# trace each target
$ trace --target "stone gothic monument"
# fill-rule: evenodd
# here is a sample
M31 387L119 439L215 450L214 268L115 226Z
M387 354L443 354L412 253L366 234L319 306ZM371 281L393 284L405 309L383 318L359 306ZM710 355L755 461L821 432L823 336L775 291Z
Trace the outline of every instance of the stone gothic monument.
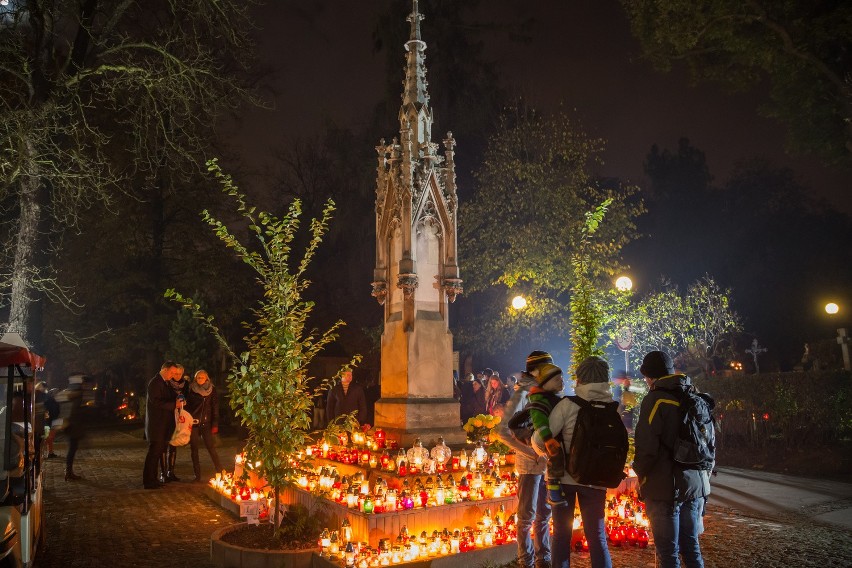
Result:
M410 38L405 45L406 55L405 78L399 117L400 135L387 145L384 138L376 148L378 154L376 204L376 261L372 294L384 308L384 327L381 345L381 398L375 405L375 423L406 446L419 436L425 444L442 435L448 444L462 443L465 436L459 425L459 403L452 398L452 336L448 327L448 306L462 290L457 257L457 198L455 181L454 142L451 131L443 141L444 155L438 155L438 144L431 141L432 113L429 104L424 60L426 44L421 38L418 0L413 0L413 10L409 16Z

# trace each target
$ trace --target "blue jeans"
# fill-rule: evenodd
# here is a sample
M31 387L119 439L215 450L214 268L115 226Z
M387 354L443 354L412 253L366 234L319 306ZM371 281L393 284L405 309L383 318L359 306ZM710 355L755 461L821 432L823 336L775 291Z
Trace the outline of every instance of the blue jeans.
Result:
M540 474L520 474L518 480L517 538L518 546L518 565L525 568L550 568L551 558L551 549L549 525L551 514L551 508L547 501L547 495L544 476ZM532 538L530 534L531 528L534 534Z
M606 491L585 486L561 484L561 490L566 502L553 507L554 528L552 562L552 568L570 568L570 554L575 501L579 502L580 511L583 523L585 535L588 542L592 568L612 568L612 563L606 542L605 517Z
M703 568L704 565L700 550L698 536L702 525L703 497L680 502L650 500L646 501L646 512L651 525L654 541L658 568L679 568L680 564L678 554L682 555L684 564L687 568Z

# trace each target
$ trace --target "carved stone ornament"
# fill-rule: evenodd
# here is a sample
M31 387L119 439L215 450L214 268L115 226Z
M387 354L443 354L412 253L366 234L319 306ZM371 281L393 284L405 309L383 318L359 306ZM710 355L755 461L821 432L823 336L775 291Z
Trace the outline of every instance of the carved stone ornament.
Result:
M449 302L453 303L458 295L463 293L462 279L448 278L443 280L442 287L446 295Z
M399 274L398 277L397 287L403 290L404 297L405 301L411 299L418 285L418 278L416 274Z
M388 293L387 284L385 281L377 281L372 283L372 290L371 295L376 298L376 299L380 305L384 305L386 301Z

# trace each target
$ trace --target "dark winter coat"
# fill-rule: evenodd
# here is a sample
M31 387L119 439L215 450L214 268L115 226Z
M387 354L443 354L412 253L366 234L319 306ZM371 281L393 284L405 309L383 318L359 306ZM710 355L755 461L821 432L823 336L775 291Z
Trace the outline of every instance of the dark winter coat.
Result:
M643 398L635 431L635 456L633 467L638 476L642 498L646 500L676 501L681 502L699 497L705 497L710 494L709 471L685 470L675 466L671 450L674 446L678 435L680 418L679 408L680 404L673 390L687 391L693 388L690 378L685 375L675 374L656 379L650 392Z
M191 414L193 418L198 423L193 427L218 427L219 417L218 395L216 387L212 386L211 393L205 396L193 391L191 387L187 389L186 402L185 410Z
M174 389L166 383L158 373L148 383L146 403L145 432L147 440L169 440L175 428L175 417L174 413L176 405L177 395Z
M486 410L485 393L485 387L480 388L476 392L471 381L467 383L462 391L462 395L460 412L462 421L466 422L469 418L479 414L484 414Z
M356 412L355 417L361 425L365 424L367 416L367 411L366 398L364 390L358 383L351 382L347 391L344 395L342 384L338 382L329 390L326 408L327 420L330 421L344 414Z

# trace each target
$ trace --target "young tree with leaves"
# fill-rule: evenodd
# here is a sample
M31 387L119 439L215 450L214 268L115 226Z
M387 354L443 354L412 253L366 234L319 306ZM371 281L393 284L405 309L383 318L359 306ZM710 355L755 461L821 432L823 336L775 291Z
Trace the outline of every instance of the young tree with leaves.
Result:
M600 274L596 274L592 252L595 241L593 240L612 201L610 197L593 210L587 212L576 243L574 243L571 264L573 271L573 282L570 301L570 338L573 349L570 376L575 376L577 365L590 356L603 356L604 346L601 341L604 328L611 316L608 308L607 296L612 296L612 287L601 288L599 281Z
M733 335L742 331L742 326L739 316L731 307L731 291L720 287L711 276L706 276L689 285L683 295L676 286L664 282L660 290L651 292L617 318L619 327L626 325L631 328L633 335L633 344L630 351L631 356L638 361L649 351L658 350L668 353L680 367L695 374L708 375L714 370L714 358L722 356L726 348L731 348Z
M340 320L324 331L308 328L308 321L315 304L305 299L304 294L310 284L305 273L327 230L334 204L329 200L320 218L311 220L309 240L301 259L292 259L291 253L300 223L301 203L295 199L282 218L246 205L245 198L228 175L224 174L213 160L208 167L221 182L225 192L237 201L238 209L256 240L257 250L244 244L221 222L204 210L203 217L223 243L254 271L265 295L254 312L255 321L247 326L247 350L239 354L235 353L214 322L213 316L203 313L198 302L171 289L165 294L181 304L203 322L235 362L227 379L231 406L240 422L250 431L245 449L249 462L261 462L260 472L274 492L275 538L279 536L279 490L291 483L298 464L294 456L308 444L314 393L309 384L308 365L317 354L337 337L337 330L344 324ZM339 371L347 370L361 358L356 356Z
M552 336L567 337L570 319L569 301L576 278L572 258L587 220L585 213L608 199L607 222L596 229L594 240L587 243L586 272L595 278L621 270L620 249L635 236L635 219L644 209L637 196L638 188L611 180L601 181L593 178L591 169L601 158L604 141L589 137L565 111L547 116L522 105L516 105L501 115L495 132L490 138L483 163L476 173L477 186L474 198L460 207L460 249L466 291L472 298L481 300L471 317L466 317L460 335L465 343L487 353L497 353L523 336L535 343ZM530 301L524 310L508 310L509 298L522 293Z

